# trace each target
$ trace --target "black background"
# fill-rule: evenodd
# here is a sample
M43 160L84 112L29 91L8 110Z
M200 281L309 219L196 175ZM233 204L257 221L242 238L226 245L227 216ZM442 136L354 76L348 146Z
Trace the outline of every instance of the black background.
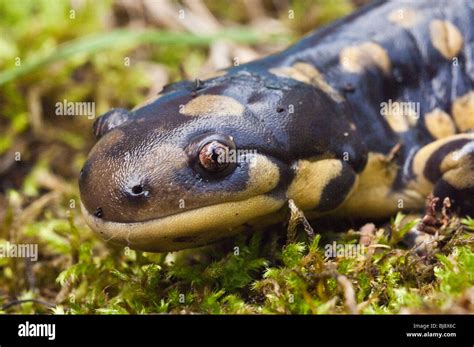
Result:
M44 346L96 345L101 344L108 346L116 344L121 346L128 342L134 345L154 345L181 346L188 341L194 345L213 343L221 345L229 344L254 347L256 343L262 343L267 346L271 344L294 346L304 343L313 346L330 346L353 345L374 346L431 345L454 346L474 346L474 315L442 315L432 316L428 315L334 316L208 316L201 315L187 316L161 315L135 316L78 316L2 315L0 319L0 347L21 346L25 345ZM53 342L44 337L18 337L18 325L26 322L35 323L56 323L56 338ZM406 332L433 332L456 332L457 337L428 338L406 338ZM413 323L424 324L456 324L456 329L413 329Z

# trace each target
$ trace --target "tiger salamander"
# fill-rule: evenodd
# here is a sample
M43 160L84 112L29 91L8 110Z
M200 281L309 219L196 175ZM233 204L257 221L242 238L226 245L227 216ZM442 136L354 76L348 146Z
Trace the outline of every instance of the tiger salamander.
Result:
M94 131L99 140L90 152L79 178L83 214L88 225L106 239L148 251L168 251L199 246L237 233L243 229L281 221L290 198L310 218L328 216L367 219L388 217L400 211L422 211L428 195L451 198L456 209L463 214L473 214L474 207L474 0L422 0L418 1L380 1L307 36L284 51L259 60L217 72L207 79L179 82L165 87L156 100L132 110L114 109L95 120Z

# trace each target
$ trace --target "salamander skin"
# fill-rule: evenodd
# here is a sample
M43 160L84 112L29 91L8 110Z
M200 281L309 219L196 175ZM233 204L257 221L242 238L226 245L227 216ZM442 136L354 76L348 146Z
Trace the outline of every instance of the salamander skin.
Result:
M410 1L377 2L344 19L311 34L281 53L217 73L212 77L195 82L183 81L166 87L155 101L130 111L119 109L111 110L96 121L94 130L99 140L90 153L79 178L83 213L89 226L106 239L146 251L168 251L199 246L237 233L243 229L281 221L290 198L312 219L323 215L367 219L388 217L400 210L421 211L429 194L443 198L449 196L462 214L473 214L474 207L474 1L464 0Z

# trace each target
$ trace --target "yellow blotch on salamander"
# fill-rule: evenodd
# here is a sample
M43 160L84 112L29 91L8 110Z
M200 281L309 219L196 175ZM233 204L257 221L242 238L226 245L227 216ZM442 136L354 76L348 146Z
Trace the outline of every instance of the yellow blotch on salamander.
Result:
M455 134L456 130L455 124L449 114L448 114L439 108L436 108L429 112L425 115L424 119L426 127L429 132L435 139L439 139L447 137Z
M471 165L472 160L470 155L472 152L472 144L467 144L462 148L452 152L444 158L440 165L440 171L443 172L443 179L452 186L459 190L467 189L474 187L474 170L472 170Z
M392 10L388 16L388 20L391 22L404 28L410 28L414 26L419 22L420 18L419 14L413 9L408 7Z
M402 199L405 209L416 208L423 204L425 197L413 191L408 190L400 191L395 191L391 188L396 179L399 168L395 162L389 160L384 154L371 152L368 157L368 162L362 173L360 173L357 186L353 192L345 202L338 209L334 211L334 216L340 216L345 218L349 216L361 218L374 218L381 217L395 213L399 210L399 204Z
M205 115L218 116L243 116L245 108L244 105L232 97L219 95L200 95L181 107L180 108L179 113L187 116L201 116Z
M436 19L431 21L429 26L430 38L433 46L447 59L451 59L456 56L457 56L463 45L463 38L458 28L454 25L448 21Z
M424 172L427 164L432 157L436 156L439 150L445 145L453 141L464 139L474 140L474 134L457 134L450 137L438 140L430 143L422 148L418 151L413 159L412 165L412 169L415 176L416 177L414 181L411 185L419 192L423 195L426 196L432 191L433 187L433 182L431 182L425 177Z
M280 172L278 166L271 161L263 155L258 154L250 158L251 164L250 162L249 178L247 182L246 190L254 192L258 191L264 193L270 191L277 186L280 180Z
M361 73L368 68L375 66L382 70L385 74L389 74L391 67L391 62L388 54L382 46L373 42L363 42L365 43L344 48L340 53L340 64L346 71L354 73Z
M407 131L411 127L415 125L419 115L413 107L411 107L409 103L398 102L398 101L393 102L390 100L387 102L382 103L381 114L385 119L392 129L394 131L399 133Z
M318 206L320 202L322 193L325 187L334 179L341 175L342 169L342 162L337 159L325 159L312 162L313 161L303 160L298 161L296 168L296 174L287 192L287 196L295 201L296 205L303 210L308 209L312 209Z
M282 77L294 79L304 83L313 85L314 86L330 96L334 101L339 102L343 102L343 97L331 86L327 83L323 75L313 66L307 63L299 62L290 67L285 67L273 68L268 71L275 75Z
M474 129L474 91L471 91L455 100L452 106L452 112L455 122L457 126L461 132L466 132Z

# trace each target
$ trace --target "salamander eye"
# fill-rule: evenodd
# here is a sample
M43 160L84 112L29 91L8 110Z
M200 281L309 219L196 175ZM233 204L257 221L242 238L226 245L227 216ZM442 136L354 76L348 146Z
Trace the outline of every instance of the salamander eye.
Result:
M219 172L224 170L229 166L228 155L230 148L226 145L218 141L214 140L204 145L201 149L199 153L199 160L200 164L206 171L211 172Z

